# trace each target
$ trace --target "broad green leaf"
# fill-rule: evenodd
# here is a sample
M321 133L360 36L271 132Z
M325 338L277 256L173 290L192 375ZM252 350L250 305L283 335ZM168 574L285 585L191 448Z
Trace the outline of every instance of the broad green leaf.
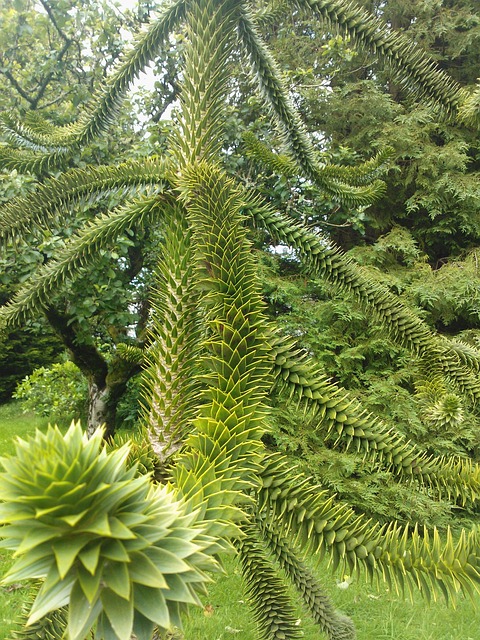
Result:
M197 605L202 605L199 599L196 595L185 583L179 575L171 574L165 576L170 590L164 594L167 600L172 601L177 601Z
M58 536L59 532L58 529L46 526L32 526L28 534L24 528L24 536L22 541L16 550L15 555L20 555L41 544ZM8 531L1 531L2 535L6 535Z
M102 555L107 559L112 560L118 562L130 562L130 557L125 548L124 544L120 541L115 539L111 539L103 543L102 548Z
M144 616L138 610L134 610L134 619L133 630L138 640L151 640L155 624L149 619Z
M103 571L96 571L93 575L88 571L81 566L79 566L77 570L78 579L84 593L89 602L93 602L99 590L101 582L103 575Z
M57 540L53 544L53 551L55 556L60 577L63 579L77 558L80 550L88 543L91 541L91 536L85 535L81 535L76 537L71 536Z
M134 606L140 613L163 629L168 629L170 626L170 619L169 612L166 601L162 593L159 589L154 589L137 584L134 584Z
M161 545L163 550L167 551L173 554L178 558L182 559L193 554L194 553L201 550L200 546L183 539L174 535L170 535L162 540ZM178 535L177 531L174 533Z
M68 611L68 626L69 640L84 640L87 633L90 630L102 609L100 598L93 603L86 598L82 589L77 581L73 586L70 597L70 601Z
M119 640L119 638L115 631L112 627L108 618L105 613L102 613L99 619L96 630L95 636L95 640Z
M28 556L24 557L17 561L2 580L2 584L9 584L27 579L34 579L45 578L52 564L53 558L52 560L51 554L33 562Z
M122 598L129 600L131 589L131 583L128 569L126 564L122 562L111 562L105 567L104 574L104 579L105 583L108 587Z
M73 527L88 513L88 509L86 509L78 513L60 517L62 518L58 518L63 521L71 527Z
M79 554L79 558L85 568L93 575L98 565L101 547L101 543L99 543L87 549L85 549Z
M65 605L68 604L72 587L74 581L74 577L69 577L58 583L53 587L47 591L45 591L43 586L41 587L32 607L28 620L28 624L30 625L39 620L48 613Z
M134 604L132 600L127 601L123 597L119 597L116 593L106 587L101 594L101 598L104 610L109 619L111 625L120 640L130 640L133 625L134 609Z
M84 532L93 533L99 536L104 536L109 537L112 535L109 523L109 519L107 513L97 513L94 518L93 521L89 521L82 526L81 530Z
M136 552L131 554L131 564L129 569L131 580L137 583L145 585L149 587L168 589L168 585L162 573L152 561L142 553Z
M147 549L145 553L155 565L162 574L175 573L181 573L189 570L190 566L172 553L158 546Z
M109 523L112 536L117 539L134 539L136 536L134 532L129 528L124 525L121 520L115 517L109 517Z

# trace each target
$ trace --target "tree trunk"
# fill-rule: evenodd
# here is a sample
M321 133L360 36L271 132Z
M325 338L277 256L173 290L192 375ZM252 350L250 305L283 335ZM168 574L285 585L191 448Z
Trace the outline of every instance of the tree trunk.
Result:
M88 380L89 395L88 402L87 431L90 435L101 425L105 425L105 438L114 435L116 424L116 413L118 402L125 391L128 380L139 371L139 366L125 361L119 358L115 358L109 363L93 344L81 342L80 333L75 330L75 322L70 322L69 317L51 309L46 309L45 314L49 322L61 339L72 359Z
M108 387L99 387L93 379L89 381L89 390L87 421L87 432L90 437L100 425L105 425L106 429L105 436L109 430L113 434L116 425L109 419L108 410L108 395L109 397Z

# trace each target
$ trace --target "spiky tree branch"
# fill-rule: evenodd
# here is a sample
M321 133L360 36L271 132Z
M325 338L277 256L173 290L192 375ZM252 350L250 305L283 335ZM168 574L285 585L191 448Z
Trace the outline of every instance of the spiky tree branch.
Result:
M302 602L309 611L315 621L330 640L355 640L356 636L355 628L351 619L335 610L333 605L310 569L297 556L287 538L283 537L271 526L265 526L261 519L257 519L257 524L269 548L286 574L302 597Z
M155 53L162 47L175 27L185 16L185 0L179 0L163 13L150 27L145 33L140 35L134 45L126 54L104 88L95 95L78 121L72 124L58 127L49 123L32 112L24 124L9 118L5 118L2 125L3 132L12 142L28 149L22 152L4 147L0 149L0 166L21 171L42 172L62 165L68 155L75 149L85 146L109 127L117 116L126 91L135 79L155 57Z
M166 161L155 158L146 158L141 161L132 161L113 166L88 167L84 169L74 169L66 172L57 178L51 178L36 187L35 191L27 196L15 198L0 207L0 238L4 243L18 241L24 233L30 231L33 225L43 229L49 227L52 219L81 204L88 205L112 195L121 198L126 198L135 194L141 194L143 190L159 193L165 190L168 184L169 167Z
M333 172L327 173L323 171L324 167L317 163L313 146L308 136L299 114L289 98L276 63L263 42L250 16L246 11L242 13L238 26L240 38L258 81L262 95L270 107L290 149L296 161L303 172L323 189L326 193L347 203L359 205L373 202L383 194L385 187L381 181L373 181L367 186L355 186L339 179Z
M329 27L349 35L351 39L373 54L380 57L394 68L400 81L409 91L413 91L421 98L431 102L451 115L455 115L467 96L466 92L425 53L403 34L389 29L382 20L373 16L354 3L346 0L295 0L295 5L304 10L310 15L315 15L326 23Z
M57 289L65 284L68 279L77 277L83 268L90 264L98 254L99 249L109 245L124 231L134 225L141 225L154 218L160 216L164 201L161 196L149 196L119 208L115 213L103 215L88 224L69 241L63 250L59 251L56 258L41 268L32 278L26 286L18 291L14 299L0 310L0 321L12 326L21 323L27 318L43 309L48 308L52 295Z
M149 333L148 341L151 345L145 354L146 371L143 379L145 403L142 420L148 432L151 445L161 465L165 466L169 458L177 452L183 443L199 402L198 363L200 355L199 345L201 337L198 307L199 298L191 242L191 230L187 227L184 209L178 206L166 213L163 255L157 269L156 286L152 294L153 325Z
M457 456L436 456L427 453L409 441L400 432L386 426L381 420L366 411L357 400L327 377L321 368L306 351L296 347L294 339L278 338L274 343L276 381L278 386L284 388L310 411L311 418L318 421L314 431L322 433L333 449L342 446L345 450L352 449L390 471L401 480L413 481L450 499L459 500L462 505L474 503L480 498L480 466L471 460Z
M370 519L358 515L349 507L339 504L320 487L310 485L308 478L293 473L290 461L275 454L265 459L262 474L262 486L258 499L259 510L266 523L274 523L282 534L295 538L296 542L310 553L319 554L320 558L328 551L334 568L341 565L349 572L366 572L372 580L382 578L394 589L413 598L417 588L429 601L441 594L448 600L455 597L460 588L471 597L480 590L480 543L478 530L474 529L467 533L464 529L456 541L448 528L443 542L437 528L420 530L417 526L411 531L409 525L402 526L395 522L386 525L372 524Z
M340 290L353 296L369 313L373 317L383 325L393 340L430 362L436 362L447 377L475 402L480 398L480 382L476 374L480 360L480 354L473 348L462 348L458 343L451 347L449 341L433 333L430 328L383 286L370 280L359 265L349 258L326 237L283 215L279 215L274 209L253 198L246 201L246 209L250 210L258 227L266 229L276 242L289 245L297 250L302 261L312 275L323 278ZM476 363L472 371L472 362Z
M266 640L295 640L302 637L303 633L296 623L297 619L290 599L286 593L284 581L281 580L274 566L268 561L265 551L258 537L258 531L254 525L246 523L241 527L244 537L236 542L248 597L260 635Z

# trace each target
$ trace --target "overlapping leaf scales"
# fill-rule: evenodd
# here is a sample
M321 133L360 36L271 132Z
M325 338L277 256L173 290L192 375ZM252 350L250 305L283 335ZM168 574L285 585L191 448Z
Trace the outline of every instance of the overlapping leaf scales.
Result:
M293 535L301 546L322 556L328 551L333 567L343 566L347 572L366 572L372 580L381 578L387 582L391 588L414 597L416 589L420 590L427 599L435 599L442 594L447 600L455 598L460 590L471 597L480 590L480 568L479 535L476 529L466 533L464 529L456 541L449 529L443 541L436 529L411 529L394 522L388 525L372 524L370 520L357 514L349 507L335 503L334 499L319 487L311 486L308 479L292 472L291 462L275 454L264 460L263 484L258 497L259 510L266 523L275 523L281 533Z
M224 100L228 78L228 66L227 61L231 51L230 45L233 31L233 21L237 8L235 2L217 3L209 0L204 3L193 3L188 15L187 25L190 42L185 61L185 71L180 98L182 112L179 123L181 135L174 136L172 142L179 164L183 165L193 160L213 158L220 149L223 137L223 120Z
M298 556L291 546L287 538L278 533L275 529L275 525L265 526L262 520L258 519L257 524L268 547L301 596L302 602L314 620L330 640L356 640L355 628L352 620L336 611L331 601L312 572Z
M149 338L150 346L145 355L147 368L144 377L144 395L147 407L144 411L143 420L148 431L152 446L161 464L177 451L184 440L198 402L198 368L200 333L200 323L198 311L198 288L194 277L195 269L191 244L191 232L188 227L184 210L179 205L166 212L164 251L156 272L156 287L152 298L153 322Z
M175 482L182 494L196 505L201 505L205 515L215 529L225 535L224 526L212 520L236 521L243 516L234 503L246 499L238 493L249 489L255 481L263 449L260 438L265 428L264 398L269 386L270 363L268 357L267 332L263 315L263 307L249 245L239 212L241 201L239 192L232 180L216 167L202 163L185 169L179 185L192 230L198 268L197 282L204 295L202 304L209 333L203 341L206 387L197 416L193 421L194 430L186 440L186 451L179 459L173 473ZM227 528L231 535L236 529ZM248 359L248 367L243 366Z
M239 553L242 571L246 586L250 605L261 636L270 640L294 640L302 637L303 633L297 624L297 618L295 610L287 594L284 583L280 578L275 568L266 556L265 550L258 538L258 532L255 526L246 523L241 527L244 537L236 543Z
M305 350L296 348L294 340L278 338L273 347L275 355L275 372L277 384L285 388L309 409L312 415L318 420L317 433L322 433L332 448L342 447L347 451L350 447L405 480L414 480L450 499L458 500L464 505L476 502L480 496L480 466L468 459L457 456L435 456L427 453L378 419L365 411L357 400L327 377Z

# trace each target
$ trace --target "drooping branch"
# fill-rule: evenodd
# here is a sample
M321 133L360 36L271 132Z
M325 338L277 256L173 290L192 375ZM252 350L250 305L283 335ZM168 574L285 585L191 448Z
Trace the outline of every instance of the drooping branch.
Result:
M325 22L329 27L347 34L367 51L380 57L393 67L403 86L420 97L431 102L451 115L455 115L468 94L421 49L401 32L394 32L380 19L373 16L354 3L347 0L295 0L294 4L311 15L315 15Z
M159 159L146 158L140 161L132 161L113 166L88 167L84 169L74 169L66 172L57 178L51 178L38 185L35 191L26 196L15 198L0 207L0 239L5 243L18 241L24 232L29 232L33 225L43 229L48 228L52 220L59 215L64 216L66 211L73 210L79 205L92 204L113 195L123 198L146 191L161 193L167 187L171 170L167 162Z
M419 317L406 307L385 287L371 280L364 272L361 267L348 257L325 236L278 212L260 202L258 198L246 198L246 210L251 213L259 227L265 229L279 244L286 244L296 249L307 270L311 274L325 279L337 289L353 296L367 312L384 326L393 340L431 363L435 363L453 383L474 402L480 400L480 382L477 376L480 359L480 353L471 347L466 348L457 343L450 344L447 339L437 335Z
M377 466L388 470L401 480L413 480L425 488L449 499L458 500L462 505L473 504L480 498L480 465L459 456L435 456L426 452L408 440L400 432L386 426L381 420L367 412L355 398L325 375L319 366L307 352L296 347L294 340L279 337L274 344L276 383L311 411L310 416L318 422L313 428L317 434L321 433L331 448L342 447L346 450L351 449L374 461Z
M454 598L460 589L467 595L473 597L480 591L480 547L479 532L474 528L455 539L449 528L442 538L437 528L415 527L413 532L408 524L403 526L396 522L385 525L371 522L370 518L358 514L351 508L338 502L318 485L312 485L309 479L292 468L291 461L277 454L273 454L264 459L264 468L261 475L262 485L258 498L259 512L267 525L273 524L279 533L295 539L296 543L308 553L316 554L319 559L328 553L334 569L341 565L349 574L366 572L372 580L386 580L391 589L414 598L416 590L420 590L427 600L433 599L441 592L447 601Z
M78 277L82 269L90 265L98 254L99 249L109 245L124 231L134 225L141 225L154 218L161 216L163 201L162 196L147 196L118 209L115 213L103 215L91 222L74 236L66 245L64 249L60 250L55 258L38 270L26 285L17 292L13 300L0 310L0 319L8 325L15 325L22 322L26 318L49 306L52 294L70 278Z
M341 170L335 174L332 167L327 173L325 165L317 161L315 151L300 117L289 96L276 63L262 39L253 21L247 12L243 12L240 18L238 27L240 40L250 61L253 71L257 78L262 95L269 106L295 160L303 174L313 181L329 195L348 204L362 205L370 204L383 195L386 186L380 181L373 179L368 183L357 184L344 180L347 172Z

